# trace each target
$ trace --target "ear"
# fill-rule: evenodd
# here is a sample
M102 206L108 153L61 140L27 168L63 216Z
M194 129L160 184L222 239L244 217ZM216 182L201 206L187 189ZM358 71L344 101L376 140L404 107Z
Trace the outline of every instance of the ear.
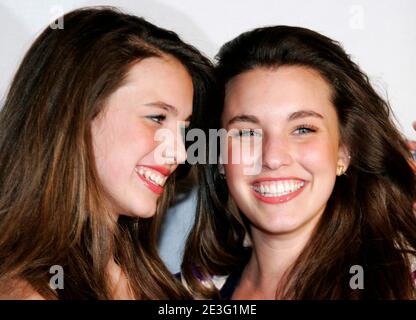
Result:
M340 145L338 152L338 160L337 165L341 165L344 166L344 172L347 171L348 168L350 164L351 159L348 147L345 145Z

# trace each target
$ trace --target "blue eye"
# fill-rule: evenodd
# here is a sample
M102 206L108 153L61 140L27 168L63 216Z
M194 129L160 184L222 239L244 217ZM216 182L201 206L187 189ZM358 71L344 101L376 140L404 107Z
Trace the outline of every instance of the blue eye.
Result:
M307 125L299 125L301 126L296 127L294 131L295 134L299 135L303 135L316 132L317 130L317 128L313 126Z
M166 118L166 116L162 114L158 115L152 115L145 117L159 124L161 124Z
M261 130L256 129L242 129L244 130L239 130L232 136L249 137L261 137L262 135L262 134Z

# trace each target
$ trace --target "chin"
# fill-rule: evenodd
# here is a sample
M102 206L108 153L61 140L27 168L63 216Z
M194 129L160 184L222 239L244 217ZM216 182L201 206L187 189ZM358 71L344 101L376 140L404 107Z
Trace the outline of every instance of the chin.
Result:
M304 224L300 221L291 219L291 218L286 219L282 217L276 217L276 219L274 222L272 219L267 221L256 221L258 222L253 221L253 226L258 229L268 234L272 234L276 235L283 234L287 234L296 231Z
M290 233L296 230L296 227L292 226L282 225L270 226L272 225L265 225L263 226L255 226L263 232L267 234L274 235L281 235Z
M155 204L153 205L143 206L142 202L140 206L127 208L127 210L123 210L121 215L126 216L133 218L149 218L155 215L156 211L157 208Z
M154 216L156 212L156 207L155 207L151 209L145 209L134 211L132 214L133 217L140 218L150 218Z

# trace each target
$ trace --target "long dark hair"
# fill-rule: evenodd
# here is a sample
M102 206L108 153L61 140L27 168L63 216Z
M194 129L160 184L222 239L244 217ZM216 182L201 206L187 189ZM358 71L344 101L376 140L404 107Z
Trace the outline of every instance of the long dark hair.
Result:
M226 83L237 75L256 68L266 68L275 69L281 66L304 66L318 71L332 88L332 101L338 114L341 143L348 147L351 158L347 176L338 177L324 213L309 241L290 270L282 291L276 297L291 299L359 299L363 298L402 299L415 298L415 293L411 275L410 257L414 258L416 246L416 218L412 206L416 198L415 176L408 162L410 154L403 137L394 125L390 106L373 89L368 78L349 57L338 43L318 33L304 28L285 26L276 26L256 29L243 34L224 45L218 55L217 74L223 97ZM228 205L230 201L225 181L220 178L217 165L208 165L199 172L201 183L196 221L187 241L182 268L183 275L192 293L204 297L215 297L219 292L214 288L201 283L194 274L211 275L224 275L236 271L246 263L251 251L242 245L247 223L239 212ZM352 290L348 284L352 275L348 272L353 265L361 265L365 271L364 290ZM212 116L215 120L214 127L220 128L219 121L223 106L221 102Z
M209 91L213 82L212 63L193 47L183 42L175 33L158 27L138 17L123 13L112 7L80 8L63 16L64 29L46 28L27 52L15 76L0 114L0 295L13 295L9 284L22 279L44 298L59 299L112 299L106 267L110 258L114 257L126 275L136 298L147 299L190 298L188 294L169 272L159 257L156 248L159 226L172 194L174 175L167 184L165 193L159 201L157 214L151 219L135 219L121 216L116 225L110 221L102 187L97 177L91 139L91 122L102 110L107 97L121 85L131 66L143 59L168 54L182 63L192 77L194 89L194 107L192 125L198 124L209 99ZM54 290L49 286L50 268L54 265L61 265L64 270L64 290Z

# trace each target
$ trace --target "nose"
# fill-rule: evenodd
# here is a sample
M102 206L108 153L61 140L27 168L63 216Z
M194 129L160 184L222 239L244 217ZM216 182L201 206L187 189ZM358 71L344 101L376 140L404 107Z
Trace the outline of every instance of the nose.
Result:
M284 137L278 136L272 137L264 137L262 156L262 167L271 170L276 170L283 166L288 166L293 162L293 158L291 154L290 146Z
M181 133L179 131L179 133L176 138L176 156L175 154L177 164L183 163L186 161L187 157L187 151L185 145L185 139Z
M175 139L170 139L170 143L167 144L164 153L165 158L167 163L170 164L176 165L182 163L184 163L187 158L187 153L185 145L184 138L181 132L182 128L178 128L175 133L173 129L172 131L174 138Z

